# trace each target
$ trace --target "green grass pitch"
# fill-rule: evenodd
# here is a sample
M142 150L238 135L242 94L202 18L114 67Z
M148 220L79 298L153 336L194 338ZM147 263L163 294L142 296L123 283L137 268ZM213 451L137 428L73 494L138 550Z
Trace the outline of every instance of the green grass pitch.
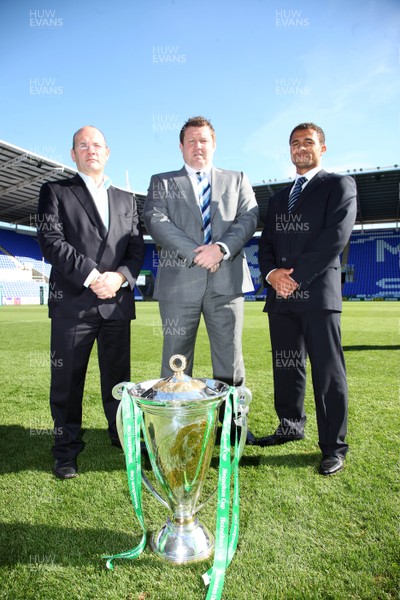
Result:
M240 536L237 552L227 572L223 600L382 600L399 598L399 433L400 429L399 358L400 303L393 302L344 303L342 330L350 392L348 440L350 447L345 470L327 479L317 474L320 459L311 384L308 379L306 401L307 417L306 440L272 448L246 447L240 468L241 502ZM108 571L100 555L128 550L139 542L142 533L129 499L123 453L109 444L99 394L99 379L96 352L91 357L84 395L84 421L86 448L79 458L79 477L71 481L58 481L52 474L52 425L48 404L49 376L49 321L45 306L1 306L0 311L0 598L15 600L201 600L207 595L201 577L213 561L181 567L164 563L147 548L137 561L115 561L115 571ZM271 434L278 422L273 408L271 357L267 320L260 303L245 303L244 351L248 386L254 393L248 423L256 436ZM162 338L157 303L144 303L137 306L138 319L132 325L132 380L140 381L159 377ZM161 527L167 517L167 511L143 488L143 508L148 531ZM202 324L197 344L194 377L212 376L206 331ZM212 531L215 525L215 499L200 511L199 517ZM217 472L214 460L205 485L206 494L214 488Z

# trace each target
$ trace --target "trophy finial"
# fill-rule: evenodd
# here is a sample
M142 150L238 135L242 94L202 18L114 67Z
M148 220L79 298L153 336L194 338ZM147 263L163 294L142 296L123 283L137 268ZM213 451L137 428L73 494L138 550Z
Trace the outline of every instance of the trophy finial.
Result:
M174 374L177 379L181 379L184 373L187 363L186 357L184 355L176 354L170 358L169 364L170 368L174 371ZM180 362L180 367L179 365Z

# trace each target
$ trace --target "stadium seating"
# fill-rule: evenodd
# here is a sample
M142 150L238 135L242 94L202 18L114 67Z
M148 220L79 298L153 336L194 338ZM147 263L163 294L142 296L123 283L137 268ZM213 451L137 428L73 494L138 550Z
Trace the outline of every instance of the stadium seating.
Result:
M0 269L15 269L16 267L16 263L13 259L13 258L9 256L4 254L0 254Z
M382 230L353 231L344 272L343 296L350 298L400 298L400 232L395 230L381 229ZM14 299L14 303L30 302L35 298L38 304L41 296L40 288L47 287L42 281L26 281L26 276L18 278L25 281L17 281L18 277L15 272L29 264L37 273L49 277L50 265L44 262L36 238L30 235L19 234L14 231L0 229L0 246L18 261L0 251L0 279L3 301ZM245 295L247 300L265 299L265 287L261 284L257 258L258 238L254 238L245 245L245 251L256 292ZM146 243L146 256L142 272L146 273L146 286L152 291L158 264L158 255L155 245ZM151 292L147 293L146 287L140 287L135 293L136 299L151 298ZM13 276L7 277L7 269L13 270Z
M39 304L40 296L40 289L44 285L37 282L31 281L28 282L24 281L3 281L1 283L1 288L2 300L4 304L13 304L26 303Z
M347 275L342 292L344 297L395 298L400 296L400 231L384 230L354 231L351 236L349 252L347 259Z
M0 245L4 248L11 254L17 257L19 256L24 257L30 257L27 259L36 259L40 261L42 260L42 256L36 237L31 235L19 234L12 230L0 229Z
M0 246L17 259L21 265L28 265L43 275L49 277L51 266L44 262L42 256L36 237L34 236L23 234L18 234L14 231L0 229ZM0 256L4 256L4 254L0 254Z

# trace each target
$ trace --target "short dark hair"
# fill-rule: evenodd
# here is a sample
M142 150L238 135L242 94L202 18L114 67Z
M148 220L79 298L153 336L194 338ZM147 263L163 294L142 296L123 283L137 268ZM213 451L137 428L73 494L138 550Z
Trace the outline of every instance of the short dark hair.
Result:
M319 141L323 146L325 143L325 136L324 132L321 127L320 127L314 123L310 122L306 122L298 125L293 129L290 135L289 140L289 145L291 142L291 140L294 133L299 130L311 129L315 131L316 131L317 134L319 139Z
M183 144L185 132L188 127L199 127L208 126L211 131L213 141L215 142L215 131L213 126L209 120L202 116L196 116L188 119L181 129L180 134L180 143Z
M87 125L89 126L84 126L79 129L75 132L73 136L72 149L74 149L76 136L86 127L90 127L99 131L103 137L106 145L107 147L107 143L104 135L103 132L96 127L91 125Z

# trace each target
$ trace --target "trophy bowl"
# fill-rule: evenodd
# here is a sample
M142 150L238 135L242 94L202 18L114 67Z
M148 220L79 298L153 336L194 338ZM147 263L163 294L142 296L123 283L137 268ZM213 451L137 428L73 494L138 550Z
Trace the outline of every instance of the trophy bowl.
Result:
M159 557L176 564L189 563L207 559L214 551L214 537L195 515L205 503L200 504L200 496L213 453L220 406L229 390L229 385L215 379L194 379L184 374L186 360L184 356L176 355L170 359L170 365L174 373L171 377L134 384L124 384L130 396L142 412L141 429L158 490L150 482L142 471L142 480L150 491L170 512L169 518L160 530L152 535L150 542L151 548ZM124 445L121 404L117 413L117 427L122 446ZM114 394L117 398L120 392L115 390ZM246 431L242 430L241 434L246 438Z

